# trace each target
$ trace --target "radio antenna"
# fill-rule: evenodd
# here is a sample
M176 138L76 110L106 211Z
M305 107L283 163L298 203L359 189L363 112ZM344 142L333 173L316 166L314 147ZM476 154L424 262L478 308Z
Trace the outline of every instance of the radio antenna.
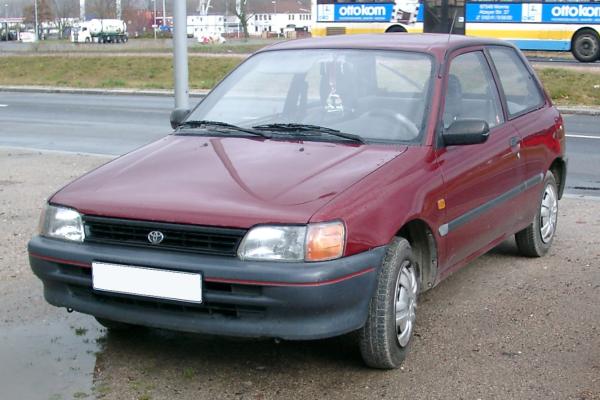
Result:
M446 43L449 43L451 38L452 33L456 19L458 10L455 9L454 11L454 15L453 16L452 21L448 35L448 42Z

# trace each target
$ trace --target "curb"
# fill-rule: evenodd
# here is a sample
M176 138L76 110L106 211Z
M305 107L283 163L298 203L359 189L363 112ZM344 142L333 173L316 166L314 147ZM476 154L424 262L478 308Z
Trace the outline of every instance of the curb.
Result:
M174 97L173 90L164 90L158 89L154 90L132 89L105 89L83 88L32 86L0 86L0 92L46 93L84 94L103 95L136 95L153 96ZM578 106L556 106L561 113L566 114L596 116L600 116L600 107ZM193 90L189 92L191 97L204 97L210 90Z
M0 92L42 93L55 93L74 94L113 95L135 95L154 96L173 97L174 95L173 90L164 90L158 89L154 90L132 89L106 89L84 88L56 87L34 86L0 86ZM204 97L209 91L207 90L194 90L189 92L190 96L195 97Z
M600 107L578 106L556 106L559 111L563 114L585 115L592 116L600 116Z

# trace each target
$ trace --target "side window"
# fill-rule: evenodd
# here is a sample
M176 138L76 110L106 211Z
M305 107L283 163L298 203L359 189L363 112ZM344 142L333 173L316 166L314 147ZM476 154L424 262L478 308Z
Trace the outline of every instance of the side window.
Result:
M534 79L514 50L509 48L491 47L489 51L499 76L502 87L507 101L508 111L511 116L530 109L536 108L543 103L543 98L537 85Z
M486 121L491 128L503 122L503 116L497 89L485 57L481 51L477 51L460 55L453 59L450 66L443 118L444 127L448 128L456 119L478 119Z

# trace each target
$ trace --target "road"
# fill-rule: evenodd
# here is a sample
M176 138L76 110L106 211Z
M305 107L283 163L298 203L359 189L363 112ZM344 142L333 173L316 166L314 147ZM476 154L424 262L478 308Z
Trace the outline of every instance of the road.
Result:
M104 331L92 317L49 306L44 300L41 282L29 270L26 245L34 230L45 197L76 176L110 159L105 157L0 148L0 244L0 375L1 399L63 400L84 399L211 400L342 399L346 400L401 399L516 399L599 400L600 392L600 201L569 198L561 200L559 226L554 244L547 257L535 259L518 256L514 240L508 240L420 297L414 342L403 368L392 371L377 371L364 368L353 336L310 342L276 342L272 340L245 340L144 329L124 333Z
M101 154L106 155L120 155L170 133L169 114L173 106L173 101L170 97L106 95L53 94L0 92L0 146L21 147L25 148ZM567 182L567 193L577 195L600 196L600 127L595 116L565 115L565 125L568 136L567 145L567 154L569 158L569 170ZM192 97L192 103L194 104L200 99Z

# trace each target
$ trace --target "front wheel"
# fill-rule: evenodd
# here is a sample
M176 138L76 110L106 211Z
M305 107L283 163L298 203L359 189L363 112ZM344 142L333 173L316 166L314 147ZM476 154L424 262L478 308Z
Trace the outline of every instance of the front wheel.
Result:
M576 35L572 44L572 54L579 62L596 62L600 57L600 40L598 34L591 30L584 30Z
M366 323L360 331L359 337L361 354L365 363L370 367L384 369L391 369L399 367L405 358L413 335L416 317L417 297L419 292L420 280L418 268L413 256L409 242L403 238L395 238L389 247L379 272L377 287L369 306L369 312Z
M553 241L556 230L558 213L558 191L556 181L552 172L548 171L546 174L537 212L531 224L526 228L515 235L518 248L521 254L530 257L540 257L546 254L550 248Z

